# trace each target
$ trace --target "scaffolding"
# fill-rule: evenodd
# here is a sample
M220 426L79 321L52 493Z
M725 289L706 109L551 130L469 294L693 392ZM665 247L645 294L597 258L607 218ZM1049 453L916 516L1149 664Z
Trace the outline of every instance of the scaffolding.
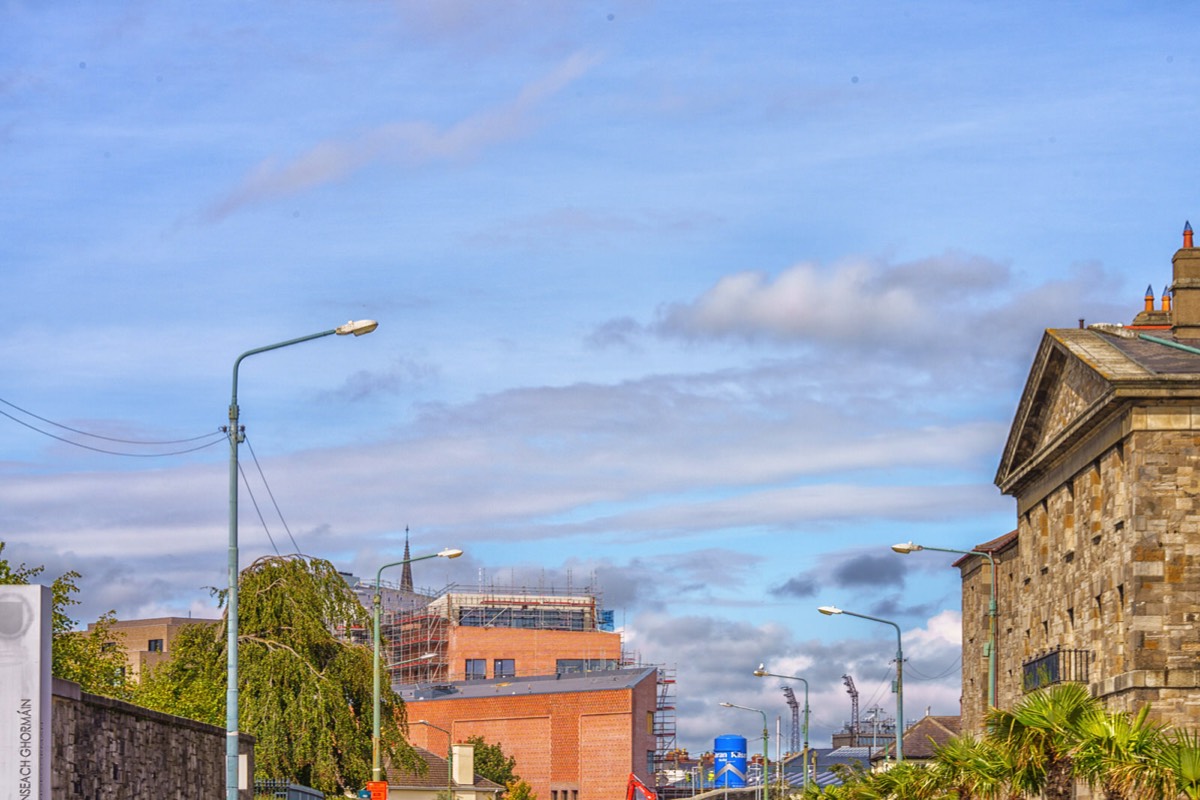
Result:
M675 688L676 680L676 669L659 665L657 669L657 703L653 723L653 730L656 741L656 748L654 758L654 769L657 783L664 784L666 780L659 780L659 776L664 776L671 761L677 761Z
M599 594L591 590L540 588L535 593L524 587L489 587L476 591L464 590L452 585L439 592L408 592L381 583L381 616L382 660L393 684L450 683L452 674L449 658L450 631L454 627L473 627L568 631L601 631L608 618L599 608ZM612 669L618 664L598 659L595 669ZM362 598L364 589L373 595L375 586L357 588ZM593 668L590 660L585 659L584 671Z

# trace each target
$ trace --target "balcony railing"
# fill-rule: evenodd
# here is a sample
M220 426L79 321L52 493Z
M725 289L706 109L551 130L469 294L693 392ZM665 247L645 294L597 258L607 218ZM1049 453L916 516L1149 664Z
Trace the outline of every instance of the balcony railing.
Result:
M1076 649L1064 649L1060 647L1024 663L1022 670L1024 692L1028 693L1052 685L1065 682L1089 683L1089 668L1093 657L1091 651Z

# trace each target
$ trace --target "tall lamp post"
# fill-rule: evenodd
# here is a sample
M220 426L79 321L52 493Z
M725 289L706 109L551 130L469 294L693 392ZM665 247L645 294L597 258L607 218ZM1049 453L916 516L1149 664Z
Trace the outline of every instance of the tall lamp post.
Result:
M763 800L767 800L768 796L769 756L769 734L767 718L764 710L748 707L727 702L722 702L718 705L728 708L735 708L743 710L756 712L763 716L763 744L762 749L763 757L762 794Z
M230 443L229 492L228 594L227 599L227 650L228 660L227 675L226 754L226 800L238 800L239 744L238 669L238 581L239 577L238 556L238 446L245 436L239 426L239 410L237 400L238 375L241 362L252 355L335 334L360 336L374 331L378 324L375 320L350 321L336 328L249 350L238 356L233 365L231 401L228 414L229 420L228 434Z
M896 669L897 678L896 685L896 726L895 737L896 759L898 763L903 761L903 751L902 742L904 722L903 713L903 654L900 627L894 622L889 620L845 610L832 606L823 606L818 608L819 612L826 615L849 615L890 625L895 629L897 638Z
M891 549L898 553L905 554L924 550L982 556L988 559L990 567L989 636L987 647L988 663L988 706L993 709L996 705L997 658L996 645L996 635L998 606L997 601L997 576L993 553L977 550L964 550L920 545L910 542L892 545Z
M381 655L381 581L383 571L388 568L439 557L451 559L459 557L464 553L461 549L444 549L438 553L420 556L385 564L378 569L373 597L373 664L374 674L373 697L373 734L372 738L373 752L372 781L380 781L382 777L381 750ZM415 662L429 658L433 654L427 654L411 661Z
M802 759L804 767L803 787L806 791L809 783L808 766L809 734L809 684L805 678L798 676L788 676L769 672L765 670L765 664L760 663L759 667L752 673L757 677L775 677L787 680L795 680L803 683L805 700L803 712L803 755Z
M425 720L417 720L415 724L427 726L441 731L447 735L447 800L454 800L454 794L452 786L453 775L452 770L453 746L451 732Z

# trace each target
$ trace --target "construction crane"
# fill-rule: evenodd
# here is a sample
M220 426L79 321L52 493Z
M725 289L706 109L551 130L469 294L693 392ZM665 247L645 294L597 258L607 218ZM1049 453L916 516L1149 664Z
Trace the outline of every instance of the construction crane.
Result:
M792 713L792 721L789 752L794 754L800 752L800 736L799 705L793 691L789 685L781 687Z
M859 727L859 694L855 686L853 679L847 674L843 674L843 680L852 699L852 711L850 725L850 730L853 736L854 745L857 745L860 732Z

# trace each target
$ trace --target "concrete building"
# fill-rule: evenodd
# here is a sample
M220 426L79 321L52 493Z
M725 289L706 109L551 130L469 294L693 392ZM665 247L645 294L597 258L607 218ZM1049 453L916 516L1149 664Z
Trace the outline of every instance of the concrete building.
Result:
M607 800L624 795L631 772L648 785L655 784L656 754L655 718L658 705L658 669L651 667L509 679L489 679L402 688L401 694L407 705L410 741L429 751L445 750L447 736L456 743L477 735L489 742L498 742L506 754L516 758L516 771L541 800ZM413 724L420 719L431 725Z
M995 556L998 606L996 704L1007 709L1028 692L1060 681L1081 681L1111 709L1133 710L1151 702L1154 716L1163 722L1192 725L1200 712L1200 492L1200 256L1189 225L1174 259L1170 289L1157 309L1150 290L1143 310L1128 324L1095 324L1045 331L1030 371L996 476L997 487L1017 500L1016 531L982 546ZM992 578L984 558L963 558L964 730L982 729L981 699L987 693L986 604Z

